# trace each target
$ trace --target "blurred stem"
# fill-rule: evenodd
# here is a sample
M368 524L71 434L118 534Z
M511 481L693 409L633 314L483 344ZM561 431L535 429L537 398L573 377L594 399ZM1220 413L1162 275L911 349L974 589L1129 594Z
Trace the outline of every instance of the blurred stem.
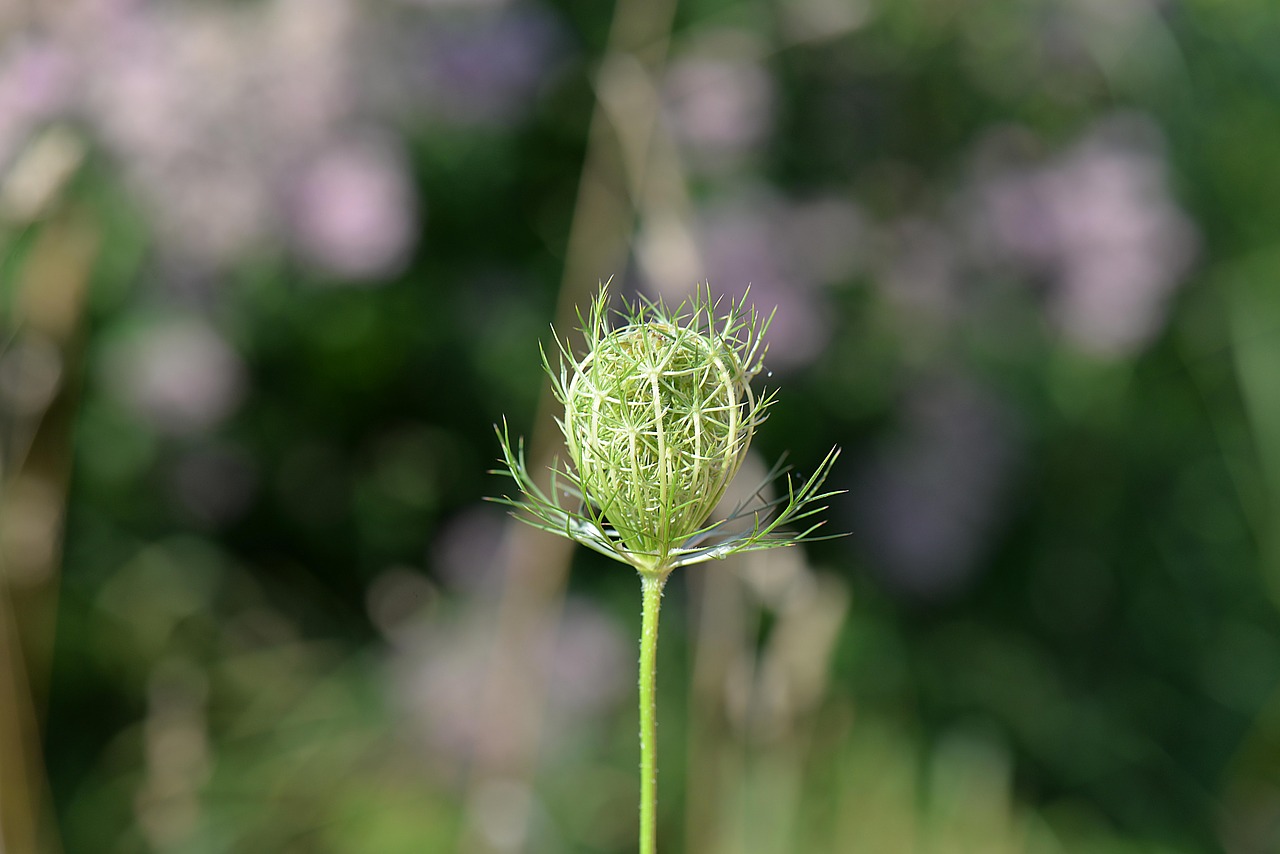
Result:
M0 326L18 346L42 346L56 352L59 376L38 408L28 412L0 411L0 518L10 523L0 531L0 851L46 854L61 851L42 751L44 722L55 640L62 530L72 455L72 434L82 360L82 322L89 284L97 262L101 236L97 221L87 212L69 203L48 213L38 226L31 247L13 280L12 303L0 317Z
M657 758L656 674L659 614L663 589L668 575L668 571L642 572L642 628L640 646L639 679L639 695L641 779L639 854L656 854Z
M6 582L0 577L0 793L0 851L36 851L38 846L40 798L38 744L32 733L36 728L23 653L17 631ZM5 570L0 566L1 576Z

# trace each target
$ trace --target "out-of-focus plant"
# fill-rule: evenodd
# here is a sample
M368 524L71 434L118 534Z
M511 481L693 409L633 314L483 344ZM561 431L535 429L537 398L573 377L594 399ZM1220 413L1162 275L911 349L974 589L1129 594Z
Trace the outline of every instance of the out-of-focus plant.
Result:
M602 287L583 325L589 349L578 359L566 341L557 340L562 359L557 372L543 350L543 363L565 415L559 422L567 444L568 464L553 463L549 491L543 491L527 467L522 441L513 445L505 427L499 431L507 475L514 479L523 497L497 499L517 509L516 517L538 528L567 537L637 569L642 581L642 629L639 679L641 763L640 852L646 854L656 851L656 656L660 601L666 580L674 569L743 552L789 546L812 537L823 523L812 519L824 508L815 504L836 493L820 491L839 450L834 448L806 481L797 484L788 476L778 498L764 498L766 488L786 472L777 465L748 501L708 522L745 459L754 434L775 398L772 392L757 397L749 383L763 370L764 336L770 321L742 302L732 302L723 314L707 288L671 312L662 302L641 301L623 308L619 326L609 324L608 286ZM802 519L808 525L796 533L783 528Z

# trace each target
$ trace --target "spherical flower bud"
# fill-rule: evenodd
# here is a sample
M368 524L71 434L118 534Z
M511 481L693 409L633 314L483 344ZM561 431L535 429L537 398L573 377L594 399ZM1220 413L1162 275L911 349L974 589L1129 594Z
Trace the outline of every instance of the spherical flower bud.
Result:
M811 537L820 521L797 533L785 533L781 527L822 511L812 504L834 493L819 491L838 453L834 449L804 483L787 482L776 497L766 496L767 482L746 503L708 521L746 457L754 433L773 401L773 394L756 395L749 383L762 370L763 336L770 322L735 301L720 315L720 304L702 290L672 313L661 303L644 302L621 311L619 325L610 325L606 291L603 287L583 325L587 346L581 357L561 340L559 371L543 356L556 398L565 408L560 424L567 447L567 461L552 467L549 495L530 475L521 444L512 445L504 427L499 429L507 475L517 482L524 499L497 498L517 510L517 518L544 530L560 534L636 568L647 577L663 578L671 569L737 553L791 545ZM769 480L784 472L776 467Z
M747 365L741 343L709 326L701 329L656 319L627 325L604 334L575 366L565 395L562 425L569 453L584 491L594 500L628 549L661 557L700 529L718 503L744 460L761 413L748 382L758 368Z

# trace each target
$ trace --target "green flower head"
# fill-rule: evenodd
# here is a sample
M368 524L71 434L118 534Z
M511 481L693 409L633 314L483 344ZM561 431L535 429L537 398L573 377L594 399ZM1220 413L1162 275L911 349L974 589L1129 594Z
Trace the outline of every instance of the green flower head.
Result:
M763 368L763 336L770 322L735 301L719 316L720 303L702 290L672 313L661 303L643 301L623 309L617 326L609 325L607 288L603 287L583 325L588 350L579 359L562 340L560 370L553 370L544 352L543 362L565 415L559 421L568 450L568 463L553 467L550 495L543 492L527 473L522 446L513 450L505 429L499 431L507 473L519 484L523 500L499 499L524 511L517 516L531 524L569 537L646 572L664 573L675 567L748 550L788 545L810 536L818 524L799 534L783 535L779 527L820 511L811 504L833 493L817 493L838 452L831 452L812 477L798 488L787 479L787 497L747 503L714 522L707 522L745 459L754 434L774 399L772 393L757 397L749 383Z

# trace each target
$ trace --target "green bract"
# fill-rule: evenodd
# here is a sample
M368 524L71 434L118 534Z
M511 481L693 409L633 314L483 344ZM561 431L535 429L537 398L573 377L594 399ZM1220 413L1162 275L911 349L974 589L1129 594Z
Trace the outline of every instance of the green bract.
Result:
M506 470L523 492L523 500L498 499L523 511L518 517L542 529L559 533L644 571L664 574L672 568L743 551L790 545L811 535L821 522L800 533L783 534L779 527L821 511L811 504L833 493L817 493L838 452L833 450L810 479L797 488L788 477L785 495L768 501L762 497L769 480L754 492L754 499L713 522L707 522L741 465L774 395L755 396L749 383L762 369L762 339L769 322L735 302L717 317L718 303L703 291L670 313L662 303L641 302L620 312L621 323L612 329L608 323L607 290L603 287L583 325L588 350L579 359L560 341L561 363L558 371L542 358L565 416L559 421L568 451L567 463L553 466L549 493L541 490L528 473L521 444L513 450L505 429L499 430Z

